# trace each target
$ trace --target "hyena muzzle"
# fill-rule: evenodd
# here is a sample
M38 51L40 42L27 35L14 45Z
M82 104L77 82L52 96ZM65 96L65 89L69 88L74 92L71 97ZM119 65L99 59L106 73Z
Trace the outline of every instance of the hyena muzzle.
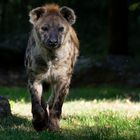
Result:
M33 120L32 121L34 128L38 131L46 129L54 131L59 129L59 122L61 115L62 107L65 97L68 93L72 74L73 70L79 51L79 42L76 34L72 26L75 22L76 18L74 11L70 8L66 7L60 7L54 4L51 4L33 9L29 14L30 18L30 22L31 22L33 26L26 51L25 60L25 64L27 72L28 80L28 87L31 95L32 109ZM50 84L52 92L47 102L45 103L42 96L42 82L46 82Z

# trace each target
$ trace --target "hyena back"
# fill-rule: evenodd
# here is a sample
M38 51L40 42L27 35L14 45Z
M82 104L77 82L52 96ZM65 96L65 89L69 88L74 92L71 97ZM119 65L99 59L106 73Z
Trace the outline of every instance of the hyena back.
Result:
M66 95L68 94L69 88L70 83L73 70L79 51L79 42L76 34L71 25L75 23L76 17L74 11L70 8L64 6L60 8L58 5L51 4L47 5L33 9L29 14L30 18L30 22L31 22L33 26L26 51L25 60L25 65L27 70L28 80L28 85L31 96L32 106L32 112L33 118L32 122L35 129L38 131L46 129L53 130L59 130L59 122L61 115L62 106ZM42 82L46 82L50 84L52 89L52 93L47 103L44 102L42 96Z

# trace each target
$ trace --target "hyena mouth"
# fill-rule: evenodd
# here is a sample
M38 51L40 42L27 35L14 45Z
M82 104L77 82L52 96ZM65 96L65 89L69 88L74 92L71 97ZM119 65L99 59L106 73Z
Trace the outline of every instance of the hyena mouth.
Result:
M48 47L52 49L57 48L60 46L57 44L49 44Z
M55 49L60 48L61 44L56 43L58 44L48 44L48 43L45 45L47 49Z

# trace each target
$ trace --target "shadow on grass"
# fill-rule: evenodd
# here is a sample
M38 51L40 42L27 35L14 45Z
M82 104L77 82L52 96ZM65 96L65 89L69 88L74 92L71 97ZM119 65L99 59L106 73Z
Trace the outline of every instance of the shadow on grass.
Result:
M16 116L9 116L9 117L1 119L0 120L0 139L3 140L19 140L22 136L27 135L31 132L31 128L30 130L31 125L29 121L28 119L27 121L27 119Z
M24 118L16 116L12 116L2 119L0 119L0 140L43 140L41 139L46 140L46 139L49 140L59 139L60 136L59 133L55 134L56 133L49 133L48 131L38 132L35 131L32 126L31 121L26 118Z
M86 122L87 117L77 116L73 116L66 118L71 120L71 122L67 121L69 120L62 119L62 128L60 131L56 132L48 132L47 130L42 132L37 132L32 128L31 121L26 118L24 118L16 116L12 116L4 119L0 119L0 140L47 140L45 139L50 140L132 140L130 139L136 140L134 135L131 136L133 137L129 137L129 134L126 134L127 137L117 134L120 133L120 134L123 132L118 132L116 126L115 128L110 126L102 125L98 125L98 121L97 123L96 120L96 118L92 118L91 120L88 121L92 121L96 122L95 124L95 125L90 126L86 124L83 122L84 118ZM79 121L79 117L82 119L80 124L75 124L75 121ZM123 131L126 133L127 133L125 130Z
M17 101L24 102L30 102L30 95L27 90L26 88L12 87L14 88L10 87L0 87L0 95L3 96L4 96L10 100L14 101L15 103L16 101L19 102Z
M86 138L91 138L87 135L78 135L82 133L81 132L85 134L84 130L88 131L87 130L86 128L82 129L74 130L75 131L68 129L64 129L58 132L49 132L47 131L37 132L32 128L31 121L30 121L25 118L14 116L10 116L12 117L3 118L5 119L0 119L0 139L3 140L47 140L45 139L50 140L73 140L77 139L80 140ZM94 134L92 137L93 138ZM96 139L96 136L95 137Z
M96 100L110 99L108 100L123 99L128 99L134 101L140 101L140 89L138 88L121 87L109 86L98 86L100 87L95 87L89 88L91 87L70 88L70 92L66 100L66 101L79 100L81 99L90 101L91 100L98 99ZM27 90L26 88L16 88L0 87L0 95L7 97L7 98L16 102L16 101L25 102L30 102L30 95ZM47 102L47 100L51 92L50 90L43 94Z
M124 99L128 99L132 101L140 101L140 89L136 88L122 87L105 86L100 86L102 87L88 88L78 88L72 89L70 90L70 94L68 96L67 101L78 100L82 99L84 100L88 100L88 101L96 99L99 100L107 99L108 100Z
M127 138L126 138L122 136L118 136L117 134L113 136L114 130L112 130L112 128L109 129L97 127L81 126L82 127L74 130L66 129L61 131L64 131L60 133L61 138L63 138L65 140L132 140Z

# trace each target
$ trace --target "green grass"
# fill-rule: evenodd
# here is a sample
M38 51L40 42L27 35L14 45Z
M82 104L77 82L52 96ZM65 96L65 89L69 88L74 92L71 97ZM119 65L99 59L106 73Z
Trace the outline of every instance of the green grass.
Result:
M0 119L0 140L47 140L80 140L140 140L140 105L139 101L140 93L140 89L128 88L122 87L118 87L100 86L102 87L88 88L83 88L71 89L68 97L64 104L63 109L62 118L60 123L61 127L60 131L55 133L46 131L41 132L37 132L32 128L31 119L31 112L30 97L25 88L12 88L0 87L0 94L9 98L12 110L13 116L4 119ZM49 97L46 93L45 98Z

